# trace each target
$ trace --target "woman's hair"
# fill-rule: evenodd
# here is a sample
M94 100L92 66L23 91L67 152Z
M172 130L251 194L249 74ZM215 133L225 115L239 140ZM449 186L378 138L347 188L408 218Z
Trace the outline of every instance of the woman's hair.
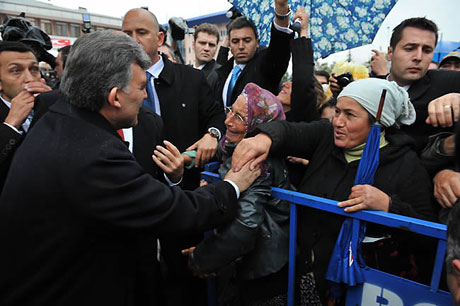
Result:
M328 97L325 93L321 83L314 77L313 76L314 88L316 92L317 101L316 105L318 109L322 107L322 105L328 102Z
M328 107L335 107L337 103L337 100L333 97L327 101L321 105L320 105L318 110L320 115L321 115L325 108L326 109Z

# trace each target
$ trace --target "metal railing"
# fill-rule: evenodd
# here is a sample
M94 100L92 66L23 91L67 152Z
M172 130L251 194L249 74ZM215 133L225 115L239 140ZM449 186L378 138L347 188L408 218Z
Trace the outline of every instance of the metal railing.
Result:
M295 262L297 231L297 205L305 206L348 217L353 219L353 239L357 241L359 221L369 222L385 226L402 229L438 239L438 243L435 261L432 274L430 286L426 286L403 278L370 268L366 269L365 279L387 279L381 284L368 284L367 288L377 287L381 289L381 296L377 296L375 305L388 305L388 299L392 297L395 301L404 300L401 305L451 305L450 293L438 289L442 272L443 262L446 250L447 230L446 225L385 212L365 210L352 213L347 213L337 206L337 201L327 199L279 188L272 188L272 196L290 202L290 226L289 259L288 298L288 306L294 306L295 276ZM219 167L217 163L211 163L206 166L205 170L202 174L202 178L210 183L220 181L219 175L212 172ZM347 295L347 305L355 305L364 304L360 302L365 294L362 288L354 288L352 292L354 296ZM395 293L384 287L388 280L394 284L399 284L401 291ZM409 287L415 287L416 297L411 297L415 302L411 303L404 299L399 298L399 296L407 296L411 291Z

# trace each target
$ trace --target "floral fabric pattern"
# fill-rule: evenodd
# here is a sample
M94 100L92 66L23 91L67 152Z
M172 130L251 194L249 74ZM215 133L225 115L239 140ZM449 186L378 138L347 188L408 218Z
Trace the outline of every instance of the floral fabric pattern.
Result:
M285 115L281 103L278 98L271 93L271 92L260 87L254 83L248 83L243 90L241 94L245 97L247 108L247 124L246 129L248 133L255 129L258 125L262 123L280 120L285 120Z
M314 48L314 56L316 59L325 57L334 53L371 43L384 19L398 0L289 0L292 12L291 19L298 7L305 7L310 14L310 36L312 40ZM234 6L245 16L252 20L257 27L261 45L268 45L270 38L270 32L271 22L274 17L273 0L227 0Z

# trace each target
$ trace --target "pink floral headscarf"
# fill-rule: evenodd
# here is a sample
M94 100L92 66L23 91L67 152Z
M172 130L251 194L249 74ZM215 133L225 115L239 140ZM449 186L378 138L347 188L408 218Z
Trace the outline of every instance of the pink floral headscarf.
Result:
M253 130L258 124L279 120L285 120L285 115L280 100L269 91L264 89L253 83L248 83L244 88L241 94L246 98L247 112L247 122L246 131L249 132Z

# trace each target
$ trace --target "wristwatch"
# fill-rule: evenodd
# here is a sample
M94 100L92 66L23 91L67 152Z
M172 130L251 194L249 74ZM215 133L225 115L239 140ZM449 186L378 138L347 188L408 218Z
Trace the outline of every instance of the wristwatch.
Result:
M213 127L212 127L208 129L208 132L210 135L218 140L219 140L220 133L218 129Z

